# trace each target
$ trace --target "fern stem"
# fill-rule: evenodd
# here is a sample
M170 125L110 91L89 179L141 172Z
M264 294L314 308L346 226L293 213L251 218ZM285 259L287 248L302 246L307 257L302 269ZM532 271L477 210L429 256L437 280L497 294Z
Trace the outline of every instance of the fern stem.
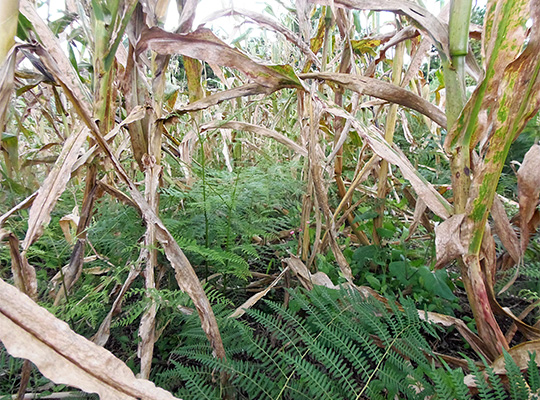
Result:
M358 400L363 394L367 389L370 383L378 372L381 366L381 365L386 358L396 342L400 337L408 328L409 327L404 327L399 333L392 341L388 347L387 345L386 351L378 362L375 368L372 372L368 379L368 380L358 395L357 394L356 400Z
M282 387L276 398L272 400L276 400L280 399L284 391L288 386L288 384L290 381L295 372L294 369L289 375L287 378L285 383ZM325 328L327 328L334 323L334 321L346 311L353 306L350 303L348 306L342 309L340 313L336 314L328 323ZM301 360L305 358L309 352L310 351L309 347L301 356ZM314 343L321 336L324 331L325 330L321 330L318 335L314 338Z

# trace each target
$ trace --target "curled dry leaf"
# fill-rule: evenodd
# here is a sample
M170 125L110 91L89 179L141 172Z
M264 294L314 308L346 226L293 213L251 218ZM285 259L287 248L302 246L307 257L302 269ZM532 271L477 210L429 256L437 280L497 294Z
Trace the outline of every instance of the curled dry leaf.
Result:
M174 122L177 117L186 113L205 109L218 104L224 101L234 99L240 97L261 94L269 94L281 88L280 86L266 87L256 83L250 83L239 87L219 92L189 104L180 108L176 109L168 115L163 118L163 123L169 123Z
M307 150L285 136L277 132L267 128L248 123L233 121L223 122L225 121L212 121L200 127L202 131L213 129L222 128L240 130L251 132L262 136L269 137L290 148L290 149L303 156L307 156Z
M480 356L484 357L487 360L491 360L489 348L486 345L476 334L469 329L463 320L450 316L433 312L418 311L420 318L441 326L448 327L454 326L462 336Z
M208 29L200 28L193 32L186 34L176 34L165 31L156 27L144 30L137 45L136 54L138 55L145 50L152 50L161 55L179 54L219 65L237 69L245 74L254 81L265 87L290 87L303 89L302 84L290 66L270 66L259 64L240 51L227 45L218 38Z
M437 261L436 264L436 268L440 268L449 262L463 255L466 251L462 241L461 226L465 216L464 213L452 216L440 224L435 229L435 240Z
M66 55L61 51L56 51L48 47L56 45L56 41L44 41L44 48L36 47L35 52L62 87L66 95L81 119L87 126L104 153L109 159L117 175L125 184L134 202L141 213L147 225L152 224L156 226L156 237L162 246L168 259L175 270L175 275L179 287L189 295L193 301L201 319L201 325L207 336L218 358L225 358L225 352L215 317L208 299L196 274L188 260L166 227L147 202L112 151L109 145L102 135L90 111L91 107L84 94L79 78L73 71ZM35 9L29 0L21 0L21 10L34 26L40 26L40 37L55 37L47 26L36 13ZM66 63L68 67L60 69Z
M259 292L252 296L247 300L232 313L228 318L238 318L245 314L246 309L250 308L254 305L268 293L282 278L284 274L288 271L289 267L286 267L272 283L265 289Z
M448 40L448 31L445 25L439 19L424 8L412 1L394 0L310 0L311 3L330 5L351 9L369 10L378 11L388 11L406 15L418 23L422 29L432 38L443 55L450 59L449 45Z
M415 206L413 218L413 222L411 224L409 228L409 233L407 236L406 240L408 240L412 237L415 232L418 225L425 214L424 214L427 208L426 204L421 200L423 199L418 199Z
M8 54L5 60L1 59L0 62L0 126L3 131L5 123L5 118L12 94L14 81L14 76L16 61L16 48L14 47Z
M320 61L307 44L298 36L293 32L284 26L262 14L244 9L231 8L217 11L205 18L204 22L214 20L226 16L231 16L238 15L246 17L256 23L260 27L264 27L282 34L286 39L298 47L316 66L320 68Z
M59 224L61 228L65 238L68 243L73 243L74 239L71 231L76 231L80 218L77 211L77 207L76 206L72 213L66 215L60 219Z
M72 168L76 161L79 155L79 151L84 144L88 135L88 129L80 127L79 131L69 136L64 145L55 165L40 188L29 212L28 225L26 236L22 244L23 251L27 250L31 244L37 240L41 235L45 226L50 222L50 213L56 204L58 199L64 191L68 182L71 177Z
M311 273L301 259L291 254L291 257L283 259L282 262L288 266L298 278L300 282L306 289L311 290L313 289L314 285L319 286L324 286L331 289L340 289L339 285L334 285L328 275L321 271L311 274ZM342 287L352 287L359 290L366 297L368 292L371 296L375 292L371 289L366 287L357 287L349 281L341 285Z
M291 254L291 257L283 259L282 262L288 266L298 278L301 284L308 290L313 289L313 284L311 278L311 273L301 259Z
M13 356L27 359L34 363L44 376L56 383L76 387L88 393L97 393L103 399L140 399L171 400L176 398L172 394L155 386L152 382L135 378L132 371L120 360L108 351L72 331L67 324L52 315L14 287L0 280L0 338L9 353Z
M495 230L504 247L508 252L516 264L519 262L521 256L520 251L519 240L509 220L503 205L498 195L495 195L491 213L493 218Z
M521 244L521 252L524 252L528 244L530 235L528 227L536 209L540 192L540 175L537 170L540 164L540 145L534 144L525 155L523 162L517 173L519 202L520 210Z
M341 73L308 73L299 75L301 79L322 79L337 83L342 86L350 90L366 95L375 97L413 109L428 117L442 127L446 129L446 117L444 112L423 98L407 90L393 84L376 79L363 76L353 75Z
M20 243L18 237L13 234L1 228L0 240L1 239L7 238L9 242L11 263L11 268L13 275L14 282L17 288L35 300L37 299L37 285L36 272L34 267L30 265L27 259L20 251Z
M530 354L535 353L535 360L537 364L540 364L540 340L533 340L520 344L509 349L508 352L514 361L521 370L527 369L530 358ZM502 355L493 361L491 366L496 374L506 374L505 363L504 356Z
M376 154L390 163L396 165L400 168L402 174L411 184L417 194L433 212L443 219L448 219L453 212L453 208L448 202L416 169L401 150L385 141L382 133L374 126L367 127L348 113L342 109L328 106L324 108L326 112L335 116L350 119L358 134L363 138Z

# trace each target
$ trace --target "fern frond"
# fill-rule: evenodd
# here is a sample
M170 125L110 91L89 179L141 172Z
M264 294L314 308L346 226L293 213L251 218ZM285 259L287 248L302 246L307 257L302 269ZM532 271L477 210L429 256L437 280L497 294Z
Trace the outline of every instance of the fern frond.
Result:
M507 376L509 383L509 389L512 400L528 400L530 393L528 386L519 368L516 364L513 359L507 351L503 349L503 354L505 361L505 367L507 372Z

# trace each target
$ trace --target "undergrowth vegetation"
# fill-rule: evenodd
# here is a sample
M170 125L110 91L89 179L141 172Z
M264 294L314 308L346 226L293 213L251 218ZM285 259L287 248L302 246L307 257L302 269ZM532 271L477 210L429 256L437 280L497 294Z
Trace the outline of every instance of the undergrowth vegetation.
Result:
M540 60L539 1L500 0L471 11L472 0L452 0L438 17L413 1L285 1L269 2L261 13L230 8L208 18L231 16L241 23L234 35L193 25L202 3L194 0L177 0L178 27L163 29L171 20L168 0L72 0L55 16L46 1L1 0L0 21L12 21L11 32L0 40L0 398L205 399L532 399L540 397L540 277L539 200L540 130Z

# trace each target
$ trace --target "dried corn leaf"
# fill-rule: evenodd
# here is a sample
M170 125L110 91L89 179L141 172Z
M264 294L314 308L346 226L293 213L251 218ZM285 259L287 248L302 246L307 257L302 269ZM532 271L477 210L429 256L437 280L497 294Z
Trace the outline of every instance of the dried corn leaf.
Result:
M443 266L466 253L461 233L461 225L465 215L462 214L452 216L445 221L435 227L435 240L437 261L436 268L439 268Z
M524 252L528 244L530 235L528 226L533 216L537 206L540 192L540 174L538 170L540 165L540 145L534 144L525 155L523 162L517 173L520 214L521 242L521 252Z
M277 32L281 34L289 41L298 47L316 66L320 68L320 61L307 44L297 35L289 29L281 24L262 14L251 11L250 10L234 8L219 10L205 18L204 22L220 18L226 16L230 16L239 15L247 18L257 24L257 26L269 29Z
M218 358L225 358L225 352L215 317L207 297L198 278L189 261L163 223L147 202L112 151L110 147L101 134L99 128L90 113L91 106L79 86L81 82L71 68L59 69L66 63L70 65L66 55L61 51L54 51L48 47L53 46L56 42L45 42L45 48L36 47L35 51L40 57L44 64L63 88L67 97L74 107L80 118L87 126L104 153L109 159L117 175L126 185L128 190L141 213L147 225L155 225L156 231L156 237L162 246L166 255L175 271L176 280L180 288L190 296L193 301L201 319L201 324ZM53 35L35 11L29 0L22 0L22 10L34 25L44 26L43 35L48 36Z
M37 285L36 272L34 267L28 263L27 258L20 253L19 239L14 234L3 229L0 229L0 240L7 238L9 242L11 263L11 268L14 282L17 288L35 300L37 299Z
M407 90L393 84L379 80L362 76L339 73L309 73L300 75L300 79L324 79L338 84L350 90L366 95L375 97L413 109L428 117L442 127L446 129L446 117L444 112L434 105L421 97Z
M265 289L259 292L252 296L247 300L232 313L228 318L238 318L245 314L245 311L250 308L254 305L268 293L282 278L284 274L288 271L289 267L286 267L272 283Z
M469 329L465 322L458 318L433 312L418 311L421 319L424 319L432 323L446 327L454 326L462 336L480 356L484 357L487 360L491 360L494 358L490 354L489 348L486 345L476 334Z
M240 97L261 94L269 94L281 88L280 86L268 87L263 86L256 83L251 83L239 87L223 91L217 93L194 102L175 110L163 118L163 123L169 123L174 122L177 117L186 113L205 109L218 104L224 101Z
M144 31L137 45L136 54L138 55L145 50L152 50L161 55L179 54L219 65L238 69L254 81L265 87L288 87L304 89L302 84L290 66L270 66L259 64L240 51L227 45L218 38L208 29L202 28L187 34L176 34L167 32L156 27Z
M445 25L439 19L424 8L411 1L395 0L310 0L311 3L336 6L351 9L382 11L388 11L406 15L416 21L425 32L432 38L443 55L450 59L448 39L448 31Z
M288 147L297 153L303 156L307 156L307 150L285 136L277 132L264 127L248 123L233 121L223 122L225 121L212 121L200 127L202 131L221 128L232 129L251 132L262 136L271 138Z
M79 151L84 144L88 135L88 129L84 128L80 128L78 132L69 136L64 145L55 165L40 188L37 196L33 203L29 213L27 234L22 244L23 251L27 250L31 244L37 240L42 235L44 227L50 222L50 213L56 204L58 199L66 188L67 183L71 177L72 168L76 161L79 155Z
M493 206L491 212L492 218L493 216L495 230L504 247L508 252L516 264L519 262L521 256L520 251L519 239L510 222L500 198L496 195L494 198ZM538 169L538 163L536 167Z
M113 400L142 399L169 400L176 399L169 392L156 387L152 382L135 378L132 371L121 361L108 351L72 331L67 324L52 315L14 287L0 280L0 338L9 353L13 356L27 359L34 363L45 377L58 384L66 384L80 389L88 393L97 393L101 398Z
M535 360L537 364L540 364L540 340L532 340L513 347L508 350L509 355L511 356L518 367L522 370L528 369L528 363L530 359L530 354L535 354ZM491 365L491 366L496 374L506 374L505 363L504 356L502 355L495 359Z

